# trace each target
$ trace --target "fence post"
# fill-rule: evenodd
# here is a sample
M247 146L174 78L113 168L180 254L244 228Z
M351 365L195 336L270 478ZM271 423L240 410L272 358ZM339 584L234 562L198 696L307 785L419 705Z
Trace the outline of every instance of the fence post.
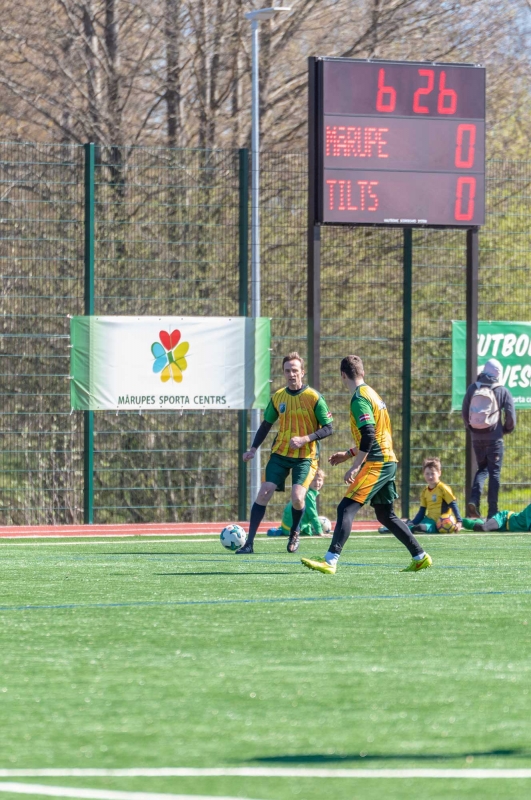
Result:
M307 212L307 336L308 358L308 381L312 387L319 391L321 387L320 361L321 353L321 228L316 223L317 196L316 177L316 166L317 154L320 146L316 132L317 128L315 121L318 114L318 99L314 88L317 84L316 77L316 64L318 59L311 56L308 60L308 107L309 111L308 126L308 189Z
M412 228L403 228L403 345L402 368L402 450L401 465L402 471L401 494L401 512L403 517L409 518L409 512L411 481L411 377L412 355Z
M84 147L84 291L84 314L91 317L94 313L94 238L95 216L95 143L86 143ZM84 483L84 524L93 524L94 488L94 413L91 409L84 412L84 456L83 461Z
M467 229L466 236L466 383L467 389L477 378L478 357L477 350L478 328L478 296L479 274L479 252L478 227ZM477 464L469 431L466 435L465 475L465 510L470 496L473 478L477 468Z
M249 235L249 152L247 148L241 148L239 152L239 316L248 316L248 257ZM242 459L242 455L247 449L248 412L245 408L238 412L238 520L243 521L247 519L247 466Z

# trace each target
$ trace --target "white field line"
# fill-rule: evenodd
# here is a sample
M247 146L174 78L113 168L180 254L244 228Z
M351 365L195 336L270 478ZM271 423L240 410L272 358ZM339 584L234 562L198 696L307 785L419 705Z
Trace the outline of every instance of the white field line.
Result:
M135 544L145 546L149 543L179 544L183 543L214 542L217 538L201 539L188 537L181 539L153 539L138 541L136 536L132 542L128 537L120 537L120 539L109 539L101 541L91 541L89 536L87 541L71 541L66 537L49 537L60 539L60 541L27 541L28 536L24 539L16 542L5 537L0 538L0 547L16 547L27 546L31 547L56 546L72 546L85 545L89 546L98 545L107 545L107 546L123 544L129 546Z
M0 792L17 794L47 796L52 797L83 798L90 800L245 800L245 798L235 798L215 796L207 796L160 793L116 791L110 790L87 789L16 783L0 783Z
M206 531L198 534L188 534L168 533L146 534L133 533L129 534L104 534L100 533L88 534L29 534L22 535L12 534L1 534L0 540L18 540L53 539L60 539L67 542L71 539L103 539L117 541L124 539L127 540L133 539L145 542L148 541L166 541L176 539L198 541L198 537L208 536L209 537L219 537L219 533ZM154 536L166 537L163 539L154 539Z
M39 769L0 769L0 778L67 777L245 777L279 778L312 778L378 779L415 778L470 779L531 779L531 768L500 769L496 768L456 768L351 769L270 767L204 768L172 767L168 768L134 768L112 769L84 768L58 769L51 768ZM167 799L175 796L169 795L159 795ZM141 794L137 793L131 796L141 798ZM0 786L8 785L0 782ZM149 795L153 798L158 795Z
M0 538L0 547L41 546L56 546L63 545L67 546L88 545L118 545L123 544L128 546L134 544L145 546L154 543L174 544L188 543L192 544L201 543L215 542L219 541L219 533L209 538L194 538L187 536L181 539L164 539L156 540L152 539L139 541L137 536L134 541L129 540L121 541L127 537L121 537L117 539L98 541L90 541L89 536L87 541L69 541L68 537L54 537L62 540L60 541L27 541L26 539L19 541L8 540L4 544L4 540L8 537ZM276 540L272 536L268 539L260 540L260 545L264 542L270 543ZM231 551L225 551L230 555ZM370 537L358 537L361 538L372 538Z
M111 537L102 541L92 541L90 536L84 537L83 541L69 541L69 537L61 536L44 537L58 539L61 541L28 541L31 537L25 537L19 541L12 541L21 537L0 537L0 547L43 546L58 546L63 545L68 546L87 545L119 545L123 539L128 539L123 543L129 545L136 544L144 546L148 543L186 543L194 544L199 542L203 543L216 541L219 536L218 534L212 534L212 538L198 538L186 534L178 535L172 535L173 539L152 539L148 537L144 537L134 534L125 536ZM479 532L469 532L465 534L453 534L443 537L447 540L458 538L480 537L491 538L500 536L504 538L515 537L525 537L531 535L531 532L489 532L485 533ZM268 537L264 534L258 534L261 543L270 543L278 541L278 537ZM354 537L354 540L379 538L372 534L364 534ZM417 537L433 539L433 535L418 533ZM312 537L316 541L323 541L332 537L324 536L322 537Z

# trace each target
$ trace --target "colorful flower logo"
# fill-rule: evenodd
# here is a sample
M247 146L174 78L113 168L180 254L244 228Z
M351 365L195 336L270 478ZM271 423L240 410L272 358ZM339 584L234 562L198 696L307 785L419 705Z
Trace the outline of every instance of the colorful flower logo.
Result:
M181 382L183 378L182 374L187 367L187 362L185 357L189 349L189 342L179 342L181 338L181 334L179 330L173 330L171 334L163 330L159 334L160 343L155 341L150 348L155 359L153 366L153 372L157 373L161 372L161 381L166 382L172 378L177 382Z

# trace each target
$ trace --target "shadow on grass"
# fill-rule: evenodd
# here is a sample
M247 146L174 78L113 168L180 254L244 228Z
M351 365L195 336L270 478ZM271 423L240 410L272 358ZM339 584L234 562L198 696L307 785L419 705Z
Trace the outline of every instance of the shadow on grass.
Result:
M317 753L313 754L283 755L250 759L249 761L265 764L323 764L335 762L360 762L393 760L398 761L415 761L454 760L458 759L488 757L496 758L503 757L531 758L531 750L516 748L514 749L499 749L484 751L469 750L461 753L429 753L417 754L375 753L333 754L327 754Z
M101 552L96 555L104 555L121 557L124 556L150 556L156 558L162 556L181 557L185 558L191 556L208 556L208 554L201 552L161 552L154 551L150 552ZM218 557L222 557L224 553L220 552Z

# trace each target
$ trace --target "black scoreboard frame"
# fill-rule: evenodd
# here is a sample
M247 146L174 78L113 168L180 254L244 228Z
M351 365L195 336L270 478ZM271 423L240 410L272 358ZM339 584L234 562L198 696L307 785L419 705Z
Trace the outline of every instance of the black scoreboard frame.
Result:
M402 403L402 515L409 516L410 473L411 385L412 332L411 327L412 293L412 233L414 229L449 229L466 231L466 307L467 329L467 384L476 379L477 365L479 230L479 224L446 224L383 222L324 221L324 147L323 130L324 116L323 62L371 63L380 66L405 65L428 69L449 67L460 67L470 69L485 69L482 65L461 63L389 60L383 59L353 59L310 57L308 61L308 222L307 231L308 253L308 286L307 305L308 327L308 367L310 383L316 388L320 388L321 288L321 227L358 227L401 228L403 232L403 380ZM475 465L469 433L467 435L465 491L468 497ZM483 208L485 202L483 185Z
M314 218L317 223L323 225L359 225L373 227L404 227L403 223L398 221L384 222L358 221L354 222L338 220L325 221L324 198L325 194L324 177L325 168L324 161L324 121L326 114L324 88L324 64L329 63L340 63L357 64L364 66L369 64L381 68L397 66L425 69L461 68L465 70L479 70L485 72L484 68L471 64L436 62L430 62L364 59L319 58L311 57L309 61L309 151L310 201L314 208ZM416 222L407 226L415 228L454 229L466 229L477 224L481 225L483 220L477 223L457 222L440 224L428 222ZM447 116L431 116L409 115L408 121L418 120L422 125L426 119L437 119L437 121L453 121ZM483 157L481 169L473 172L484 176L485 168L485 133L483 133L482 147ZM485 88L485 81L483 81L483 96L480 102L484 110L486 105ZM481 194L481 206L485 208L485 191L483 182ZM480 123L485 124L485 113L482 117L475 117ZM406 118L390 113L388 119ZM380 119L386 119L386 115L380 111ZM432 172L447 172L435 168ZM375 109L372 115L376 118L378 113ZM419 171L412 167L411 173ZM391 168L388 172L396 172Z

